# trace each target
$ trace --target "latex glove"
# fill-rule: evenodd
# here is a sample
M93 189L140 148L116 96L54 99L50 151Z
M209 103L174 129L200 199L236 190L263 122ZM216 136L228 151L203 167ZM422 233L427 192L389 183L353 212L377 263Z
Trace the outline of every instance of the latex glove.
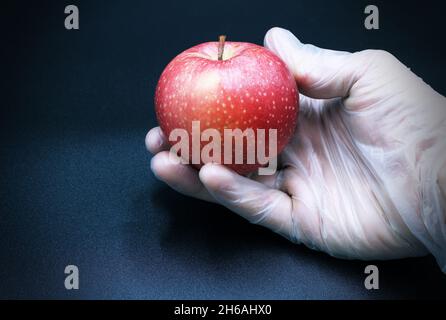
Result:
M390 54L384 51L370 50L354 53L341 52L321 49L311 45L304 45L287 30L274 28L265 35L265 46L282 58L294 75L301 93L300 99L301 109L295 136L279 157L280 170L273 176L260 176L242 177L220 165L207 164L199 172L187 165L174 165L169 160L166 139L158 127L151 130L146 137L147 148L156 155L151 160L151 167L156 176L181 193L223 205L254 223L265 226L297 243L303 243L309 247L323 251L337 257L367 259L387 259L434 254L442 270L446 273L446 216L444 212L444 197L446 169L446 99L437 93Z

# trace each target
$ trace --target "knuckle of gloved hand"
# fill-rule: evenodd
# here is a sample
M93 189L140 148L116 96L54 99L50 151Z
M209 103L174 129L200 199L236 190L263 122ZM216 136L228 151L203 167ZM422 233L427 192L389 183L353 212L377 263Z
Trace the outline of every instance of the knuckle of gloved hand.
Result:
M395 56L389 52L385 50L368 49L366 50L360 51L353 54L354 58L359 65L374 66L385 69L392 65L395 66L399 64L399 60Z
M357 54L362 57L361 58L369 60L384 61L394 60L396 59L394 55L393 55L389 52L385 50L377 49L368 49L361 51L357 52Z

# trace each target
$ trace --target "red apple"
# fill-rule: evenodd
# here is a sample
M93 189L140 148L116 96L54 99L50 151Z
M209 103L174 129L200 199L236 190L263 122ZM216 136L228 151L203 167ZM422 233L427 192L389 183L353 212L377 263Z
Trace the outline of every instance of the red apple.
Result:
M219 42L208 42L193 47L181 53L170 62L161 75L156 89L155 100L156 115L161 128L168 138L173 129L184 129L192 136L192 121L200 121L200 129L214 128L220 132L224 144L224 129L254 129L277 129L277 155L285 146L295 130L298 111L298 92L295 80L283 61L266 48L251 43L233 42L225 42L223 37ZM254 170L262 164L257 162L249 164L244 153L242 164L225 164L221 156L221 162L242 175ZM195 166L199 168L204 163L201 161ZM208 143L201 141L200 148ZM268 136L265 143L268 151ZM246 146L242 151L246 153Z

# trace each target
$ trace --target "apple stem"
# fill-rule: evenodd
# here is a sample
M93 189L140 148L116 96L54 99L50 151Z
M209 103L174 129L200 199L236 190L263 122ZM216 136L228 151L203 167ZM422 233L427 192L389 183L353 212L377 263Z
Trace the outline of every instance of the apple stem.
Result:
M219 38L218 55L218 60L221 61L223 60L224 47L226 38L226 35L220 35Z

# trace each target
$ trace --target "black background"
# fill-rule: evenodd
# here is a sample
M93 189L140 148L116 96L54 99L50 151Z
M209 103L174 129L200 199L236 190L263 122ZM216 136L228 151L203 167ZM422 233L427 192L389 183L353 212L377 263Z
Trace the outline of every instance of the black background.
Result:
M196 44L217 39L219 34L228 34L229 40L262 43L264 34L270 27L279 26L292 30L303 42L334 49L354 51L370 48L386 49L394 54L440 93L446 94L445 68L444 15L440 2L418 1L265 1L74 1L1 1L0 38L1 48L0 183L0 298L151 298L270 299L419 298L446 297L446 278L440 271L432 257L375 263L380 269L380 290L368 291L363 286L365 262L338 260L290 243L267 230L251 225L223 208L176 194L154 178L149 169L150 155L145 151L144 138L147 131L156 124L152 100L157 79L165 66L176 54ZM80 291L67 291L64 287L64 267L73 263L80 268ZM380 30L367 31L364 27L364 9L367 4L376 4L380 10ZM80 31L64 29L64 7L69 4L78 5L80 12Z

